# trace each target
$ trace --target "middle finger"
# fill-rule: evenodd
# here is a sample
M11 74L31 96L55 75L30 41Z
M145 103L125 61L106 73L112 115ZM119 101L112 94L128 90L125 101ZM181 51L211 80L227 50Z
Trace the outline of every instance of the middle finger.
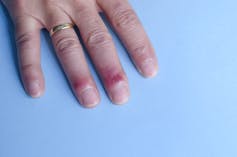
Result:
M88 49L89 53L105 87L107 92L111 99L115 104L122 104L127 102L129 95L129 91L128 82L127 78L118 58L114 44L112 38L103 22L98 13L95 5L89 3L93 2L89 2L87 3L80 3L80 6L78 6L74 14L75 15L73 18L79 29L86 47Z
M79 99L80 103L86 107L93 107L99 103L99 94L94 81L92 78L87 65L84 54L76 33L74 29L73 28L69 28L69 29L60 30L54 33L51 37L58 57L67 76L76 96ZM49 30L56 26L60 25L61 24L70 23L71 21L66 15L62 14L60 16L60 11L56 14L52 14L52 15L48 23L49 29L48 27Z

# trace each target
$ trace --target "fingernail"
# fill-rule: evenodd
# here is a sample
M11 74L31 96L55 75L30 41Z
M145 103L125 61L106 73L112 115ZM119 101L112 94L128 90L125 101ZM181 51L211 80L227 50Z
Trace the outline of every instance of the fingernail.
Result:
M157 73L157 67L153 59L150 58L150 59L145 60L141 65L141 69L139 71L146 77L154 77Z
M28 90L29 94L33 97L39 97L41 95L39 82L36 80L37 81L33 81L29 82L28 86Z
M123 82L119 83L113 87L114 88L110 91L109 95L113 103L117 104L120 105L118 104L123 104L127 102L129 98L130 92L129 94L129 89L127 84Z
M98 104L100 100L99 101L99 97L98 93L95 88L87 88L85 89L81 92L80 97L82 102L82 106L83 105L86 107L94 107Z

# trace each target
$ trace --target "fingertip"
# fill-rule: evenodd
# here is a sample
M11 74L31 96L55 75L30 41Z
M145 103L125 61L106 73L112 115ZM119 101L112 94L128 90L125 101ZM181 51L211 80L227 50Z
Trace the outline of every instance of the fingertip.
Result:
M116 105L122 105L127 103L129 99L130 93L128 85L125 83L121 83L123 82L119 83L115 85L114 86L111 90L110 88L109 95L109 96L112 102Z
M42 86L40 82L41 81L36 80L32 80L26 83L26 88L29 95L33 98L38 98L42 96L44 92L44 88L42 88Z
M86 108L95 108L100 102L100 97L98 92L97 89L96 89L93 87L88 87L84 88L84 89L80 91L76 91L76 94L77 98L82 106Z

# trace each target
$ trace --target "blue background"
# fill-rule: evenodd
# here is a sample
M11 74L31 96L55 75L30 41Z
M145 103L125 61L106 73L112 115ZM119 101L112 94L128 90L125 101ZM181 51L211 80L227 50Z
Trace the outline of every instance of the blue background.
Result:
M19 79L12 27L7 15L2 6L0 8L0 157L76 157L80 156L89 157L200 157L237 157L237 69L237 0L231 0L143 0L130 0L130 1L140 18L159 56L160 71L158 77L148 80L141 77L134 68L118 40L114 38L121 60L130 81L132 95L128 104L120 107L112 105L108 99L92 68L91 69L100 89L102 99L101 103L97 108L90 110L80 107L71 92L67 82L55 56L47 32L42 32L42 65L46 81L46 93L41 99L32 99L25 94Z

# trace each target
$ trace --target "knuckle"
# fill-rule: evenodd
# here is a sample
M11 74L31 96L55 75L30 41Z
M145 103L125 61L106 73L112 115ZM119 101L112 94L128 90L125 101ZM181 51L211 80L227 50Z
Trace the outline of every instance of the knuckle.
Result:
M139 21L135 13L132 9L127 9L125 10L119 9L115 14L113 19L115 26L119 28L123 28L132 29L139 24Z
M32 46L28 43L30 43L32 39L32 37L29 33L26 33L22 34L16 37L16 42L17 46L21 47L22 48L26 48L27 49L31 47Z
M47 6L48 5L56 4L56 0L44 0L44 2Z
M104 46L112 43L112 38L108 32L100 30L96 29L98 30L95 30L90 33L89 33L87 41L88 46L90 46L92 48L96 48Z
M35 66L32 64L25 64L27 65L22 65L21 67L21 71L24 73L28 73L28 72L33 70Z
M87 15L89 11L89 10L86 3L84 2L79 1L78 3L78 0L73 0L76 2L72 3L76 5L75 9L75 13L78 15L82 15L80 16Z
M66 55L70 55L76 52L75 50L78 48L79 48L79 44L77 40L75 38L71 37L63 37L59 39L58 39L55 44L57 50L59 55L62 57Z
M139 64L144 61L153 57L150 50L149 45L143 43L143 44L138 45L135 47L133 48L135 49L131 49L130 53L132 60L136 63L134 64Z
M104 80L107 87L112 87L118 85L116 84L125 83L127 82L127 80L126 76L123 71L118 71L109 69L109 71L108 69L105 73Z
M131 55L132 57L136 57L140 58L144 56L146 56L147 48L148 47L144 44L140 44L142 45L134 46L136 47L131 50Z
M88 87L93 87L93 80L92 82L91 78L85 77L83 78L79 78L72 81L72 85L73 89L81 91L82 90Z
M33 80L40 76L39 65L31 64L24 64L26 65L21 65L20 70L22 78L26 81L29 80Z

